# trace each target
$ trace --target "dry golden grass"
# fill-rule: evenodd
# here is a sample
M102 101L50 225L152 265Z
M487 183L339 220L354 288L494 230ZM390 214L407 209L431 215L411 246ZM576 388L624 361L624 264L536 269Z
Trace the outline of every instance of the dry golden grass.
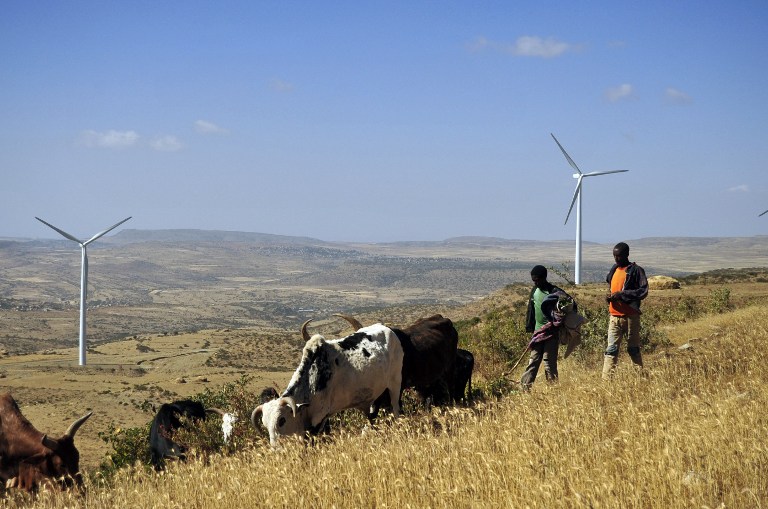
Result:
M43 493L35 500L12 498L0 501L0 508L27 504L34 507L142 508L273 507L513 507L675 508L692 507L762 507L768 505L768 372L768 309L756 305L732 313L681 325L681 330L693 329L697 338L684 350L675 346L647 358L644 375L630 368L625 355L613 381L601 383L598 372L587 371L569 360L562 362L560 384L537 382L531 393L515 393L499 401L468 408L442 410L383 423L379 429L353 435L342 431L311 447L291 441L281 451L271 451L263 442L237 455L178 465L161 475L135 470L118 477L112 487L98 487L91 479L87 496ZM675 337L685 340L685 333L675 330Z

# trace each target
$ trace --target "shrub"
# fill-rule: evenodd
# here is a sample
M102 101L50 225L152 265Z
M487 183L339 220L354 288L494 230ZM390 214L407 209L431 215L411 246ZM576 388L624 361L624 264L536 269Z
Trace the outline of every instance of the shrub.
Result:
M237 419L233 426L232 434L228 443L224 444L221 428L221 418L212 416L203 424L201 433L190 434L189 445L203 453L210 453L217 452L230 453L252 444L254 440L267 437L266 431L261 428L255 429L250 422L251 413L260 403L258 395L249 391L247 386L253 378L243 374L239 380L224 385L220 388L215 390L208 389L192 398L202 403L205 408L216 408L236 415Z
M248 391L246 387L252 378L243 375L239 380L227 384L216 390L208 389L190 398L201 403L206 408L217 408L223 411L236 414L238 420L234 424L230 440L225 444L223 440L220 417L211 415L191 429L180 429L174 434L173 439L195 453L204 457L216 453L230 454L235 451L251 445L254 441L267 436L264 430L254 428L250 423L250 413L258 405L258 396ZM151 425L151 420L141 427L127 428L120 428L111 423L106 431L99 433L99 437L113 449L101 465L100 473L103 478L108 480L118 471L124 467L139 463L149 468L151 456L148 437Z
M102 477L109 480L122 468L138 463L149 466L150 462L150 451L148 439L151 421L143 426L123 429L115 426L113 422L108 425L107 431L101 431L97 434L104 442L112 446L113 450L102 463L99 471Z
M711 290L709 294L708 307L709 312L716 314L721 314L731 309L730 296L731 293L729 287L720 287Z

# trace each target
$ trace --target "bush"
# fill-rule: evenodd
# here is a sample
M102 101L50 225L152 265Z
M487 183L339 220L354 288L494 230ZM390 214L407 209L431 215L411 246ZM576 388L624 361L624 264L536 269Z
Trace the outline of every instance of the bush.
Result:
M730 289L727 287L721 287L711 290L709 294L708 309L710 313L719 314L729 311L732 307L730 300Z
M247 390L247 386L253 378L243 374L239 380L229 383L214 391L207 388L203 393L196 395L193 399L201 402L205 408L216 408L235 415L237 419L233 426L232 434L228 443L224 444L221 429L221 417L212 417L206 420L202 433L191 436L190 441L191 446L205 453L220 452L231 453L245 446L252 444L255 439L268 437L267 432L260 427L256 430L250 422L250 414L261 402L258 395Z
M146 466L150 465L150 451L148 439L151 421L144 426L124 429L117 427L112 423L109 424L107 431L98 432L98 436L106 443L111 445L113 450L102 463L99 471L102 477L109 480L122 468L139 463Z
M502 307L490 311L481 318L475 318L471 320L460 321L455 324L460 338L460 345L470 345L477 352L485 353L511 365L520 355L527 346L529 335L525 330L524 316L516 316L515 309L508 307Z
M258 396L245 389L251 378L243 375L238 381L226 384L217 390L206 389L204 392L188 398L202 403L205 408L216 408L236 415L238 420L234 423L232 434L228 442L224 444L221 426L222 422L221 418L211 414L192 429L180 429L173 436L174 440L196 454L206 456L216 453L230 454L251 444L255 441L267 436L266 431L254 428L250 423L250 413L259 403ZM113 450L102 463L99 472L104 479L111 479L116 472L125 467L139 463L149 468L151 456L148 438L152 419L143 426L123 429L110 424L107 431L99 432L99 437L106 443L111 445Z

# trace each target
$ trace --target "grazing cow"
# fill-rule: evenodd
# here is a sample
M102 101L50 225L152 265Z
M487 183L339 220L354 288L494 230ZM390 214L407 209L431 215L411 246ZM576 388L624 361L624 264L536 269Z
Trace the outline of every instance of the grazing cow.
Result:
M458 334L451 320L438 314L430 317L421 319L401 331L395 330L403 346L404 353L403 372L403 387L413 387L417 392L422 392L435 382L448 384L455 363L458 340Z
M258 406L252 413L251 422L257 427L259 418L269 433L271 445L276 446L279 436L295 434L314 433L323 428L327 417L345 409L356 408L368 413L374 400L383 393L396 395L400 393L403 359L403 350L393 330L381 324L376 324L362 328L347 337L329 341L320 335L309 336L306 331L307 321L302 326L302 335L306 341L299 366L294 373L287 388L279 398ZM395 404L392 409L395 416L399 416L399 404Z
M424 399L428 398L437 390L447 391L452 399L454 395L451 389L455 364L457 356L458 334L450 319L437 314L430 317L424 318L401 330L393 329L400 341L404 352L401 389L414 388ZM391 405L389 395L383 393L373 406L369 418L375 418L379 408Z
M38 431L22 414L15 400L10 393L0 395L0 483L7 488L17 488L31 492L35 492L41 483L49 482L60 487L82 487L82 477L79 471L79 453L74 444L74 436L82 424L91 416L92 411L73 422L62 437L55 439Z
M205 409L201 403L189 400L180 400L175 402L162 404L151 424L149 438L152 464L156 470L161 470L164 466L165 459L184 459L186 448L172 440L173 433L183 426L182 418L193 421L206 419L206 411L223 413L216 409Z
M458 349L457 353L452 387L453 391L452 398L456 401L464 401L462 402L472 401L472 390L471 379L474 367L474 357L472 353L463 349Z
M440 383L431 386L426 393L432 400L436 404L440 404L464 402L465 403L472 398L471 378L474 366L474 357L472 353L463 349L457 349L456 358L449 382L447 386Z

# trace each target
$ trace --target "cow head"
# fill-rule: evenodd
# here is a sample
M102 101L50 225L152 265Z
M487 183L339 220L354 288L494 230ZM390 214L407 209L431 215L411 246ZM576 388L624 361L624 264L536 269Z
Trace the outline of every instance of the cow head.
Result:
M74 444L74 437L79 428L93 414L90 412L72 423L64 435L57 439L53 439L47 435L42 435L40 451L19 461L18 475L8 480L6 486L34 492L40 484L50 482L63 488L74 487L82 488L82 478L79 467L79 453Z
M260 405L255 408L251 415L251 421L254 426L258 428L258 423L260 419L262 424L269 434L270 444L275 448L278 444L278 438L281 436L296 435L303 435L307 429L306 414L306 405L298 407L292 398L278 398Z

